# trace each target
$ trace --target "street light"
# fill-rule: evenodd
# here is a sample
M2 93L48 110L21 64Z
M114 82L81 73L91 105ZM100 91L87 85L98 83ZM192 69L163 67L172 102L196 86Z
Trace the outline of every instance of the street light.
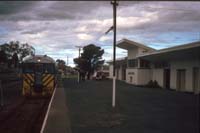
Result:
M80 53L82 46L74 46L79 49L79 53L78 60L80 60ZM78 83L80 83L80 69L79 67L78 74Z
M66 71L65 73L68 79L69 75L68 77L69 74L69 70L70 72L68 65L68 55L66 55L67 57L66 70Z
M112 101L112 105L113 109L115 106L115 102L116 100L115 101L116 97L116 84L115 69L116 65L115 67L116 60L115 62L116 58L116 17L117 11L116 9L118 4L116 0L113 1L111 1L111 3L113 6L113 32L114 30L113 39L113 88Z
M113 35L113 85L112 100L112 105L113 109L115 107L116 91L116 83L115 70L116 64L115 66L116 62L115 64L116 60L116 19L117 19L116 17L117 13L116 8L118 5L117 1L116 0L112 1L111 0L111 4L113 5L113 26L112 26L104 33L107 34L108 34L112 29L114 34Z
M69 57L67 55L67 67L69 62Z

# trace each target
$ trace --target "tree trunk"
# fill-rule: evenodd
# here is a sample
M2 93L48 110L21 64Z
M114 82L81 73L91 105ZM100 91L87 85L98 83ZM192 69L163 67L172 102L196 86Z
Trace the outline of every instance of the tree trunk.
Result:
M90 77L90 73L92 72L88 71L87 78L89 81Z

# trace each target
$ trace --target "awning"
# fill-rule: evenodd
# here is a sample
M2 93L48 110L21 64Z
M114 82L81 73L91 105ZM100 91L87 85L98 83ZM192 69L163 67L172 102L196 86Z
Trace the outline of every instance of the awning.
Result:
M152 62L163 61L178 60L193 59L200 60L200 43L195 43L188 45L184 45L171 48L167 49L164 49L153 53L141 56L140 56L137 58L145 59Z
M155 51L155 49L149 47L144 45L137 42L132 41L127 39L123 39L117 42L117 47L128 50L130 49L137 48L139 48L137 47L141 48L151 51Z

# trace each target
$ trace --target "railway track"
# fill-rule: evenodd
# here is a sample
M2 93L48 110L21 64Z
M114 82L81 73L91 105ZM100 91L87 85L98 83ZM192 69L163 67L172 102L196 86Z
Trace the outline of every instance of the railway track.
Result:
M42 125L43 120L45 116L46 111L48 107L48 104L50 100L50 98L24 98L12 109L10 109L10 111L4 113L3 117L0 118L0 132L5 133L39 133Z

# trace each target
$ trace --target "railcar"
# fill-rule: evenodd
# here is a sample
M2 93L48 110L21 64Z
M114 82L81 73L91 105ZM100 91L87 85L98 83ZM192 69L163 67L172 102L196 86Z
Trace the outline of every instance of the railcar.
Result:
M50 57L46 55L34 55L36 56L31 56L25 59L22 64L22 86L22 94L25 96L49 96L52 94L56 84L56 70L55 61Z

